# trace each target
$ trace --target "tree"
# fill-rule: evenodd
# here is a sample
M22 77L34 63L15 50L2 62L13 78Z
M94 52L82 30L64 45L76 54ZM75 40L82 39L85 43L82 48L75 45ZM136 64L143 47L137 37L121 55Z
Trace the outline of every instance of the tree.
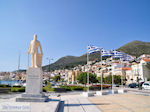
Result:
M114 80L114 84L121 84L121 76L117 75L115 75L113 76ZM107 84L112 84L112 75L110 75L104 78L104 83Z
M104 83L107 84L111 84L112 82L112 75L110 75L104 78Z
M87 72L83 72L85 73L81 73L77 78L78 82L84 84L88 83L87 82ZM96 74L89 73L89 83L97 83L98 82Z
M60 75L57 75L53 77L53 80L56 82L60 81L61 77Z
M99 77L97 77L98 82L101 83L101 77L100 75ZM103 81L104 79L105 78L102 79Z
M121 84L121 76L119 75L114 75L114 83L117 84Z

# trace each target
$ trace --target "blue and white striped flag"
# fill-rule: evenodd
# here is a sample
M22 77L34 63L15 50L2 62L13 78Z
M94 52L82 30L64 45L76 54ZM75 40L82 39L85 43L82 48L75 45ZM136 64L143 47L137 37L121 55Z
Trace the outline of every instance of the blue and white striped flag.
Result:
M123 58L125 54L125 53L118 51L114 50L112 51L113 55L113 58Z
M106 50L102 49L101 52L102 56L112 56L113 55L111 51Z
M97 52L101 50L102 49L96 46L89 45L88 47L87 45L87 53L89 53L89 54Z
M125 54L123 58L122 59L122 60L129 61L133 61L135 58L136 57L126 54Z

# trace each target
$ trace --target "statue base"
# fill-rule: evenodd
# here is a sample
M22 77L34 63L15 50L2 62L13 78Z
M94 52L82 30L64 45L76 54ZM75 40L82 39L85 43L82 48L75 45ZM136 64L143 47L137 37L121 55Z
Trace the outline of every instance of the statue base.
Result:
M16 98L16 102L44 102L48 101L48 97L47 96L39 97L23 97L23 96L20 98ZM31 96L27 94L25 94L28 96Z
M27 75L26 84L27 82L26 87L26 91L24 94L23 93L21 98L16 98L16 101L19 102L44 102L49 98L45 96L42 91L43 91L43 82L42 84L43 79L43 75L42 68L29 68L27 71Z

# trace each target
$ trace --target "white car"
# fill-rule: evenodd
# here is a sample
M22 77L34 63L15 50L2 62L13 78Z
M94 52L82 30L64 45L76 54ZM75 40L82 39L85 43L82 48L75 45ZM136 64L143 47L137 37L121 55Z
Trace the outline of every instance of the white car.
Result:
M25 87L26 87L26 83L23 83L22 86Z
M145 89L150 89L150 82L146 82L142 84L142 88Z

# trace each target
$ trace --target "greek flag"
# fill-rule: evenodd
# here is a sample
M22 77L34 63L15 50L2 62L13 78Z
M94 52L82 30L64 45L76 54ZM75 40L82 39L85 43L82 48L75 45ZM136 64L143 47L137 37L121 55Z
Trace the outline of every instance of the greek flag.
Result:
M96 46L89 45L88 47L87 45L87 53L89 53L89 54L97 52L101 50L102 49Z
M114 50L112 51L113 55L113 58L123 58L125 54L125 53L118 51Z
M122 59L123 60L128 61L132 61L136 58L130 55L126 54L125 54Z
M111 51L106 50L102 49L101 51L102 57L107 56L112 56L113 55Z

